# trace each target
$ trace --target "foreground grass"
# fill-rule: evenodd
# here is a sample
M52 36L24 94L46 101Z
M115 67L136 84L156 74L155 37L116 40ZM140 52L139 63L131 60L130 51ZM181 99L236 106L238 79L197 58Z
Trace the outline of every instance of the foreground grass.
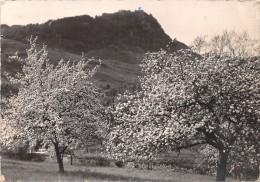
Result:
M65 164L66 173L62 175L58 174L58 167L57 163L43 162L28 162L2 158L2 174L4 175L7 182L10 181L49 181L87 181L89 182L94 181L157 181L165 182L170 181L175 182L186 181L206 181L206 182L215 180L215 176L208 176L190 173L190 174L178 172L175 172L171 170L160 170L152 171L126 168L108 167L73 166ZM231 182L231 179L227 180Z

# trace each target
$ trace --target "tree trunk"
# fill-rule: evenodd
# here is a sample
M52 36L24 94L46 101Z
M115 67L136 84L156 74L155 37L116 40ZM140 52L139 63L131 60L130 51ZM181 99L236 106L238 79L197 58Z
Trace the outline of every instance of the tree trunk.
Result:
M217 172L216 181L218 182L222 181L225 181L226 174L227 158L228 160L229 151L227 150L219 150L219 160L217 166Z
M59 173L64 173L64 168L63 163L62 152L61 154L60 149L57 143L55 143L54 146L55 146L55 150L57 159L57 161L59 168Z
M70 157L71 161L71 165L73 165L73 158L71 153Z

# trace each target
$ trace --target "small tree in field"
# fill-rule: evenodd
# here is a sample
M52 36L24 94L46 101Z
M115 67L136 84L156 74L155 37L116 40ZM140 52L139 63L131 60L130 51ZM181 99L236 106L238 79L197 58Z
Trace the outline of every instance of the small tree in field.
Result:
M121 155L125 153L128 155L149 157L153 156L157 153L167 149L178 150L202 144L208 144L217 150L219 154L216 181L225 181L227 161L230 154L235 153L242 158L242 154L237 152L243 152L252 151L259 154L259 144L258 140L260 136L259 106L259 78L260 80L259 67L260 62L259 58L251 58L231 57L227 55L221 57L212 52L203 56L195 57L191 50L181 50L173 54L168 54L164 51L160 51L155 53L148 53L141 66L143 70L147 75L140 79L142 90L133 94L125 94L118 99L122 101L116 106L115 115L116 125L111 133L110 145L110 149L115 156ZM255 164L258 161L251 161Z
M97 141L101 138L100 131L102 127L101 119L102 115L102 106L99 101L100 94L94 84L89 80L96 72L98 66L91 70L86 67L88 62L81 60L76 64L62 61L56 66L51 65L47 57L46 45L39 51L36 50L36 40L31 40L31 47L27 52L28 56L25 60L21 60L24 64L22 75L17 75L17 79L13 80L20 84L18 95L9 99L4 115L1 140L4 145L11 146L14 140L28 140L31 142L38 140L43 141L44 144L53 145L57 158L60 173L64 173L63 159L63 155L66 150L75 146L77 142Z

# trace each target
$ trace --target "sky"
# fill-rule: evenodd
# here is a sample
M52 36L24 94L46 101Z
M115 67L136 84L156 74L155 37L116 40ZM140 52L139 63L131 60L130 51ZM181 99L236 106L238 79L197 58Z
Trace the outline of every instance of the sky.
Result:
M43 1L37 0L36 1L20 0L13 1L7 0L1 0L1 24L14 25L25 25L31 23L43 23L51 19L54 20L60 18L87 14L93 17L97 15L102 15L102 13L113 13L122 10L130 10L132 11L140 9L144 10L145 12L154 16L161 25L164 30L172 39L174 38L189 45L193 41L196 36L207 35L210 37L226 30L235 30L239 32L247 30L250 36L257 39L260 39L260 1L251 0L247 1L223 0L58 0L47 0Z

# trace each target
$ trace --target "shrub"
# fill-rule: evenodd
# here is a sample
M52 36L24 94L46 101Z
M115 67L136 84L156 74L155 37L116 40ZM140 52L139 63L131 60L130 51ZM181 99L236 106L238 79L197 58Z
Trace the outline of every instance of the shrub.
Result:
M24 159L25 155L28 150L28 143L22 143L16 142L18 143L14 143L11 149L5 148L7 147L2 147L1 149L1 153L4 155L8 156L8 158L22 160Z
M139 168L139 164L136 162L128 162L127 165L127 167L132 168Z
M110 161L106 158L99 156L83 156L85 157L80 157L79 160L80 163L85 165L102 166L108 166L110 165Z
M97 157L96 161L96 165L99 166L109 166L110 165L110 161L107 159L103 157Z
M24 160L30 161L41 162L45 161L45 160L47 156L48 155L44 155L35 153L26 153L24 156Z
M119 160L121 161L117 161L116 160L115 165L120 168L124 166L124 165L123 161Z
M236 151L231 151L230 157L229 160L229 164L228 168L230 169L229 172L233 177L237 178L242 181L248 181L246 180L253 181L254 181L259 178L259 164L258 160L257 152L253 147L249 148L250 150L245 151L239 150L239 146L238 148L237 146Z

